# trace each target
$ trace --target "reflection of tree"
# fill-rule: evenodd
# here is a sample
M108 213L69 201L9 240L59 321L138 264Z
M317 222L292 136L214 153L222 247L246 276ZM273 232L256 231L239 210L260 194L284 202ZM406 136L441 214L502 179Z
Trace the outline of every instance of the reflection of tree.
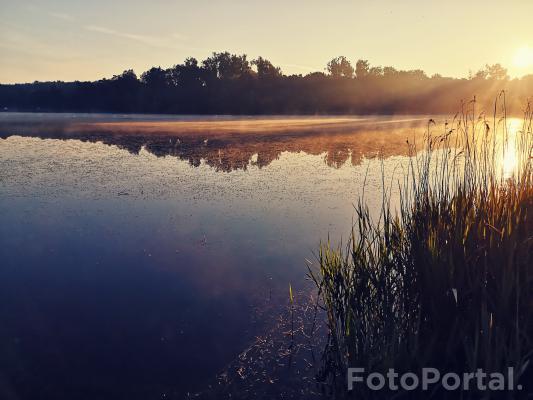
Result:
M364 157L373 157L379 153L385 157L406 154L407 147L404 141L416 131L423 133L425 120L382 123L376 121L333 129L325 127L321 129L311 128L292 131L273 132L265 131L252 133L240 132L180 132L171 124L154 132L152 128L158 126L157 121L152 125L137 127L126 124L118 125L121 129L114 129L115 125L106 125L102 128L99 124L74 125L70 124L18 124L17 126L0 124L0 137L6 138L14 133L35 137L59 139L73 139L92 142L101 142L108 145L113 145L137 155L143 148L159 157L169 156L188 161L191 165L196 167L204 163L219 171L246 170L251 164L260 168L267 166L284 152L296 153L301 152L312 155L324 155L324 162L330 167L339 168L350 160L353 165L359 165Z

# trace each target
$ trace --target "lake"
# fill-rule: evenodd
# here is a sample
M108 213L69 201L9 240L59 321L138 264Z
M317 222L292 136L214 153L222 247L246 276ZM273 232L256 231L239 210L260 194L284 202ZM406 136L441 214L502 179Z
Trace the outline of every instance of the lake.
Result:
M380 117L182 117L143 115L27 114L1 113L0 118L0 360L0 393L4 399L48 398L61 399L138 399L184 398L186 394L201 391L260 335L269 330L289 301L289 285L301 293L308 290L307 263L314 261L321 239L337 243L350 232L354 203L365 187L365 198L379 210L384 175L387 185L401 175L407 152L406 138L421 136L428 126L428 116Z

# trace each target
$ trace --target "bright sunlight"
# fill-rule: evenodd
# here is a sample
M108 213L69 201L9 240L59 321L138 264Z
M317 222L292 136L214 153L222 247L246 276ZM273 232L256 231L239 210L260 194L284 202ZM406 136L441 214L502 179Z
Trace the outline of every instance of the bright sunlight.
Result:
M532 66L533 66L533 48L528 46L523 46L517 50L514 57L513 62L516 67L522 68L526 68Z

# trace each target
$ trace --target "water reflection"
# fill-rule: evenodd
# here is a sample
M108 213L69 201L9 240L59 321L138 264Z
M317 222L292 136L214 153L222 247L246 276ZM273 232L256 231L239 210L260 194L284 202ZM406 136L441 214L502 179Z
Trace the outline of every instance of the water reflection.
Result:
M200 391L275 321L287 303L288 283L297 291L305 284L305 258L311 259L320 239L330 234L333 240L349 231L352 204L365 179L366 165L356 167L345 161L352 153L356 142L344 133L270 131L252 135L242 132L171 134L140 132L103 131L80 131L30 119L17 127L3 125L0 152L0 320L5 322L0 328L0 399L7 389L19 399L43 398L64 399L151 399L155 398L184 399L188 392ZM366 181L370 189L381 186L379 162L366 160L374 165ZM368 148L378 148L383 138L374 138ZM379 191L368 190L368 199L379 195ZM334 169L324 163L324 148L331 153L325 159Z
M137 120L111 120L107 117L98 116L91 120L69 117L50 117L46 123L26 120L20 115L13 114L0 119L0 137L4 138L15 135L64 140L73 139L90 142L100 142L127 150L133 154L139 154L142 148L159 157L170 156L189 161L191 166L198 166L203 162L219 171L245 170L252 165L262 168L279 158L283 152L302 153L313 155L324 154L324 162L331 167L338 168L347 162L358 166L364 159L374 157L379 151L384 157L407 154L406 139L425 126L427 117L416 117L317 118L313 117L301 118L236 119L191 121L187 120L151 120L147 117Z

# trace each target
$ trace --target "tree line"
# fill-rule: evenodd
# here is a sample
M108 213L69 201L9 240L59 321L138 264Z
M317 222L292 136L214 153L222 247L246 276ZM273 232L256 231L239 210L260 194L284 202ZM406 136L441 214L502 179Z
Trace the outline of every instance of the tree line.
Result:
M315 72L304 75L287 75L265 58L249 60L247 56L221 52L212 55L201 62L194 58L188 58L182 63L169 68L154 67L138 76L132 69L110 78L91 82L40 82L0 85L0 108L5 111L105 112L138 113L203 114L337 114L452 113L457 111L460 103L476 97L481 106L489 110L493 101L503 89L508 93L508 110L518 112L533 92L533 74L519 79L510 79L505 69L499 64L489 65L465 78L454 78L438 75L428 76L421 70L398 70L392 67L371 66L367 60L358 60L354 65L344 56L336 57L329 62L323 72Z

